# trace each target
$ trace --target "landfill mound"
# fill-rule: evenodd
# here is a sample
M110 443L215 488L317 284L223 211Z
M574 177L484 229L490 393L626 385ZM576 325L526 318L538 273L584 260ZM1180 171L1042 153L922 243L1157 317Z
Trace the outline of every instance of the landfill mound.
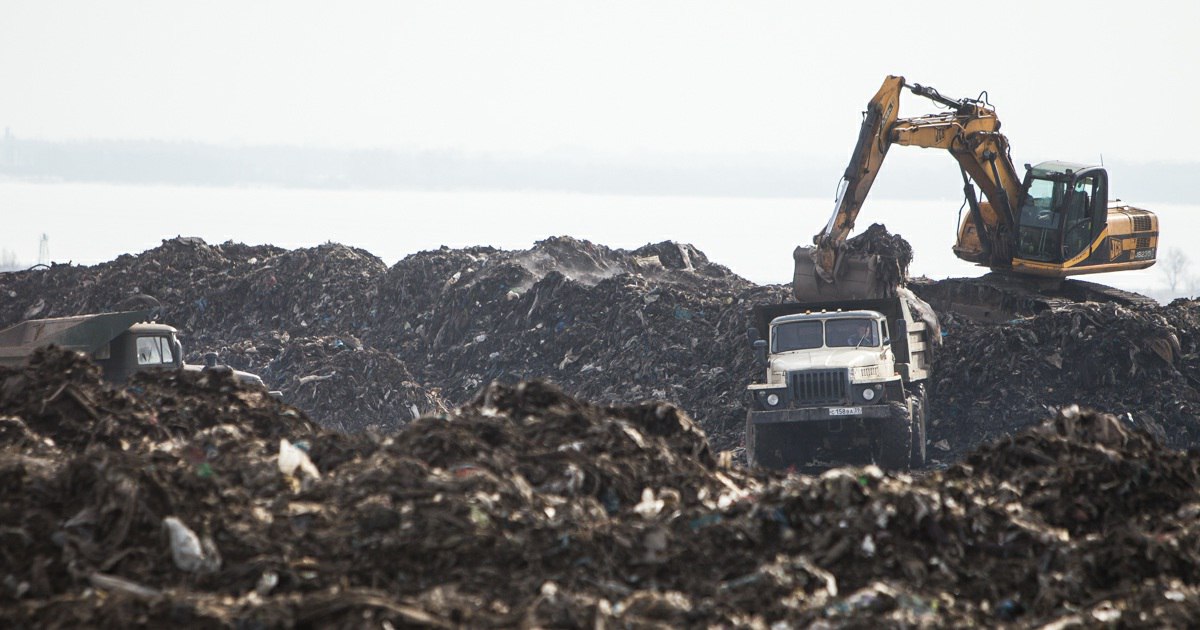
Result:
M218 354L232 367L256 373L280 391L286 401L320 420L323 427L349 432L369 431L389 432L424 414L437 414L447 411L450 406L440 394L440 388L428 388L419 384L403 362L393 354L364 346L363 342L352 335L293 338L286 334L268 333L219 349Z
M553 237L520 251L480 247L423 251L389 266L367 252L333 243L296 250L176 238L146 252L94 266L54 265L49 268L0 274L0 326L27 318L79 314L153 302L160 306L159 320L182 328L189 363L214 350L231 367L253 371L326 428L387 430L466 402L491 381L551 380L571 393L603 404L665 399L684 408L705 431L714 450L739 450L744 440L745 385L759 374L745 334L753 306L789 301L789 287L749 283L686 243L663 242L625 251L568 237ZM1200 439L1195 406L1200 395L1200 316L1194 301L1162 307L1075 306L1004 324L978 324L941 313L945 344L936 350L930 421L931 456L943 464L958 460L977 444L1033 424L1056 408L1076 402L1125 416L1173 446L1186 447ZM901 237L874 225L851 240L850 246L897 261L894 271L901 276L913 252Z
M106 384L80 356L52 349L19 370L0 368L0 616L17 627L166 626L238 627L489 626L932 626L1065 624L1184 625L1200 613L1195 578L1200 567L1200 457L1164 448L1152 435L1113 416L1069 408L1041 426L974 451L959 465L915 479L884 474L875 467L835 469L815 478L738 468L716 454L695 421L675 405L654 401L612 406L588 403L541 382L486 386L469 403L441 417L425 416L380 439L319 428L298 411L219 372L144 375L125 389ZM113 428L96 439L81 439L96 422Z
M1200 444L1200 310L1200 302L1179 299L1167 307L1129 307L1113 304L1082 303L997 326L976 323L943 314L944 345L937 354L931 399L935 418L929 430L931 442L940 446L941 456L954 460L984 440L1018 431L1053 408L1081 403L1119 415L1150 432L1166 445L1185 449Z
M721 449L737 448L742 439L743 389L754 369L745 334L750 309L756 304L782 301L788 291L780 286L756 286L712 261L691 245L664 241L632 250L613 249L566 236L542 240L528 250L505 251L487 247L430 250L409 256L389 268L371 254L337 244L294 250L225 243L211 246L195 238L176 238L142 254L91 267L65 265L0 275L0 327L31 317L51 317L113 309L156 297L161 320L181 328L188 362L201 364L204 353L214 351L230 366L255 372L328 428L393 428L424 414L465 402L491 380L551 379L573 393L608 403L664 398L688 408Z

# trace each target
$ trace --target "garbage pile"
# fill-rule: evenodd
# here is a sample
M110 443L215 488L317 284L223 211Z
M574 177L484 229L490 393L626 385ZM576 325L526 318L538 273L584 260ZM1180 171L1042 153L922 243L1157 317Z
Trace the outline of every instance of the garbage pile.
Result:
M759 287L737 276L690 245L664 241L627 252L566 237L546 239L521 252L484 247L425 251L405 258L390 268L366 252L335 244L291 251L229 243L209 245L195 238L174 238L147 252L91 267L64 265L0 276L0 327L26 319L111 310L152 301L161 308L160 320L182 329L189 362L201 364L204 353L214 350L229 366L254 372L325 426L340 428L395 428L422 414L436 413L467 400L491 380L551 379L574 393L602 402L668 399L689 409L721 449L736 448L742 439L744 412L742 392L754 368L745 335L749 311L755 304L785 300L788 290L778 286Z
M352 335L292 338L286 334L268 333L219 349L218 353L231 367L257 372L266 382L282 384L287 392L286 401L306 411L326 428L350 432L369 431L391 431L424 414L436 414L447 411L450 406L436 387L428 388L418 383L403 361L392 354L368 347Z
M611 406L585 402L541 382L485 386L469 403L444 415L423 417L381 437L322 429L291 407L238 383L222 371L143 375L124 388L113 388L80 356L53 350L37 354L22 370L0 368L0 616L16 627L175 626L263 627L466 626L928 626L1077 624L1184 625L1200 613L1195 577L1200 569L1200 457L1164 448L1150 434L1113 416L1069 408L1038 428L975 450L960 464L916 479L885 475L875 467L836 469L814 478L732 467L685 412L663 401Z
M740 441L744 411L741 394L753 364L745 334L749 311L757 302L782 300L785 292L781 287L758 287L712 263L693 247L667 242L624 253L565 237L540 242L529 252L440 251L417 254L399 262L390 272L382 290L385 303L396 304L395 320L403 326L391 326L365 339L379 347L393 348L413 365L422 360L421 382L443 384L446 398L461 402L492 380L510 382L533 377L551 379L573 393L603 402L627 402L645 399L671 400L695 411L697 418L725 449ZM427 284L426 278L438 279L436 286Z
M255 372L323 427L347 430L393 430L423 415L435 415L466 402L490 381L550 380L572 394L607 405L661 399L682 406L704 430L715 451L740 449L744 438L745 386L757 373L745 334L753 306L790 300L788 286L753 284L710 260L693 246L667 241L625 251L567 237L554 237L525 250L504 251L489 247L443 248L413 254L389 267L368 252L332 243L296 250L176 238L141 254L90 267L64 265L0 275L0 327L28 318L79 314L154 303L161 309L159 320L182 328L189 362L198 364L209 350L233 367ZM936 350L930 433L932 456L943 464L956 461L977 444L1033 424L1056 408L1078 402L1121 415L1175 446L1194 445L1200 436L1196 412L1200 388L1200 320L1195 302L1182 302L1166 307L1072 306L1027 319L995 325L976 324L942 313L945 344ZM847 245L894 260L899 274L912 258L911 246L875 224Z
M1164 308L1126 307L1114 304L1078 303L999 326L975 324L943 313L944 345L937 354L933 390L934 419L929 429L931 443L940 445L944 458L954 460L983 441L1017 431L1053 409L1079 403L1117 414L1156 436L1162 443L1184 450L1200 443L1200 302L1179 300Z

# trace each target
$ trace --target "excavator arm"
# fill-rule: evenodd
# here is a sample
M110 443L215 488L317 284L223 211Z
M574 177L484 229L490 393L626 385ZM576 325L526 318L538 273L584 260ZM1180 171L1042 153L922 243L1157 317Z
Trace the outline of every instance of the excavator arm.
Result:
M994 267L1006 267L1011 259L1011 243L1021 191L1021 181L1011 160L1007 138L999 132L1000 123L993 109L981 99L948 99L929 87L906 83L903 77L889 75L868 105L852 157L840 183L833 213L823 230L815 236L813 248L801 248L813 264L812 282L830 284L841 282L849 269L844 269L844 245L890 147L894 144L945 149L957 160L964 175L964 186L984 252L985 262ZM900 93L905 89L951 109L946 112L911 118L898 118ZM990 204L981 206L975 196L972 182L979 187ZM797 293L800 298L801 254L797 251ZM817 293L828 295L830 291L815 287Z
M824 229L814 237L815 248L811 251L817 274L826 282L834 283L834 272L842 246L854 226L854 222L871 187L891 143L890 132L897 119L900 93L904 85L904 77L888 76L877 93L868 104L857 142L849 164L839 184L834 211Z

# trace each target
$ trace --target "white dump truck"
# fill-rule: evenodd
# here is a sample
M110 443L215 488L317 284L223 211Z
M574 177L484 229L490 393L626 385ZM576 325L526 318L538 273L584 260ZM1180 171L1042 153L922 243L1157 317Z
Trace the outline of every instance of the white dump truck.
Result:
M926 384L931 370L931 345L939 333L931 308L903 289L895 298L780 304L756 307L750 337L764 371L764 380L748 386L750 405L746 426L746 451L749 464L780 468L806 465L818 452L839 454L859 459L868 458L885 469L900 470L923 466L926 458L926 424L929 407Z

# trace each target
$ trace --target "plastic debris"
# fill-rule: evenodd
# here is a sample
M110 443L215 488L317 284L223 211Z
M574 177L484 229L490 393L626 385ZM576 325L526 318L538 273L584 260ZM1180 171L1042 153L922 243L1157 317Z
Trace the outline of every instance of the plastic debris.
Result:
M278 466L281 473L291 476L298 471L307 477L314 479L320 479L320 473L305 451L295 446L285 438L281 438L279 443Z
M179 519L172 515L163 519L163 526L168 530L172 558L176 566L183 571L192 572L211 572L219 568L221 561L214 544L208 540L203 541Z

